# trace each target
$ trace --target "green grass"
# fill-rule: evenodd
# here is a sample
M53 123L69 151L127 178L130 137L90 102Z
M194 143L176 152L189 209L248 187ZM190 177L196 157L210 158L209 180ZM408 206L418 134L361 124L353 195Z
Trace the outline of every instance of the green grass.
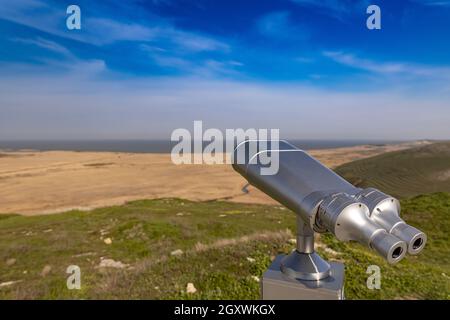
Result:
M5 299L129 299L259 299L259 284L253 277L260 277L275 255L289 252L294 246L289 240L295 227L294 214L277 206L249 205L224 202L193 202L175 199L137 201L121 206L97 209L89 212L73 211L61 214L27 217L15 215L0 215L0 282L21 281L8 286L0 287L0 298ZM450 193L438 193L402 200L404 219L426 231L430 239L422 255L405 258L400 264L390 266L366 248L354 243L340 243L330 235L322 235L319 242L338 253L337 255L323 246L317 251L328 259L337 259L346 262L346 298L351 299L399 299L403 298L450 299L450 262L449 237ZM366 288L367 267L373 264L379 265L382 271L382 290L370 290ZM81 268L81 290L67 290L65 269L73 263ZM102 257L117 260L129 265L126 269L97 268ZM185 288L190 281L199 290L194 294L187 294ZM171 252L177 249L185 251L182 256L171 256ZM40 275L45 265L52 266L48 275ZM112 245L105 244L103 238L112 238ZM16 259L15 263L7 265L8 259Z
M377 156L348 163L336 168L336 172L354 184L362 188L369 187L374 187L394 196L400 198L407 198L426 193L441 192L450 192L450 142L444 142L393 152L385 153Z

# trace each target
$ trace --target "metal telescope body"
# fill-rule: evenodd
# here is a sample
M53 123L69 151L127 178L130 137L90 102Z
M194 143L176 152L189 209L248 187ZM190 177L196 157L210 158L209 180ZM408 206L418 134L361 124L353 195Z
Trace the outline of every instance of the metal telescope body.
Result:
M406 253L416 255L424 248L427 238L423 232L409 225L399 217L400 205L398 200L374 188L361 189L354 186L302 150L285 141L277 141L276 146L270 141L263 142L248 140L239 144L233 153L234 161L233 168L253 185L297 214L297 248L281 262L281 272L295 278L305 280L319 280L330 276L330 265L314 252L314 232L331 232L339 241L356 241L375 251L390 263L396 263L403 259ZM258 160L262 155L279 161L277 173L272 175L261 175L261 169L267 165ZM253 142L258 147L250 147Z

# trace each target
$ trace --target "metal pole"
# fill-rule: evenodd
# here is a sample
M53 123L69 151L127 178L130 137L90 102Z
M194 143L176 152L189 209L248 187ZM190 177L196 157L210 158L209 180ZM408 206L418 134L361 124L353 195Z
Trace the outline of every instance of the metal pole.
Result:
M299 215L297 215L297 229L296 246L296 250L300 253L308 253L306 254L314 253L314 232L311 228L311 227L307 225Z

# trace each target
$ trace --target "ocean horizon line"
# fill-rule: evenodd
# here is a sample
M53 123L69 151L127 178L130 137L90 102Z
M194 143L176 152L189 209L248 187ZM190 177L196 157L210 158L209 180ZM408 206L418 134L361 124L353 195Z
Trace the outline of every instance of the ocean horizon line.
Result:
M0 140L0 150L4 151L34 150L39 151L81 151L104 152L152 153L170 153L174 145L178 143L177 141L163 140L127 139L111 139L85 140L81 139L65 140L39 140ZM373 145L377 146L412 142L425 140L430 142L430 139L394 140L372 139L285 139L300 148L308 150L317 149L325 149L363 145ZM211 143L212 142L203 142L203 147ZM227 141L221 141L224 145ZM190 142L195 144L195 141Z

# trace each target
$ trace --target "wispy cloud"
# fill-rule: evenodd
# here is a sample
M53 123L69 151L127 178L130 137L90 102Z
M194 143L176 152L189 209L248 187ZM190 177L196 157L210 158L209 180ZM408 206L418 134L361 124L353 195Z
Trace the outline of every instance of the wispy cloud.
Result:
M52 6L41 0L28 0L6 1L0 0L0 4L2 8L0 11L0 19L6 20L60 37L79 41L97 45L107 44L119 40L151 40L155 33L152 29L147 27L138 25L134 23L124 23L105 18L82 17L82 30L78 31L69 31L65 26L66 14L60 7Z
M211 51L215 51L226 52L230 51L230 46L224 42L208 37L201 35L179 30L174 28L169 28L160 30L160 37L168 39L182 49L194 52Z
M150 59L158 66L175 70L183 74L189 74L193 76L211 77L224 76L239 75L240 73L238 69L244 65L238 61L232 60L225 60L221 61L207 58L205 59L190 59L178 56L161 48L145 44L140 44L140 50L147 54Z
M81 59L74 54L66 47L56 42L40 37L34 38L16 38L11 40L14 42L29 46L34 46L58 54L59 56L52 58L46 56L39 58L34 58L41 63L39 66L32 66L25 64L18 65L14 64L10 65L3 65L2 68L3 72L8 73L15 73L14 70L24 72L30 74L37 74L48 73L49 69L55 72L61 71L80 77L91 77L106 72L107 68L105 62L100 59Z
M230 50L229 45L220 41L204 35L177 29L168 22L161 18L155 19L158 23L146 25L129 21L113 19L108 17L96 16L82 17L82 29L78 31L70 31L66 29L65 24L66 17L60 7L54 7L41 0L20 0L10 1L0 0L0 19L2 19L33 28L47 33L53 35L99 46L110 44L119 41L131 41L140 42L163 41L169 42L175 45L180 49L196 52L207 51L220 51L225 52Z
M450 1L448 0L413 0L414 2L422 4L428 6L433 6L446 7L450 7Z
M134 23L121 22L107 18L88 18L84 20L83 29L84 30L81 34L76 35L76 39L81 41L100 45L112 43L118 41L150 41L154 39L159 35L160 31L158 28L153 28Z
M55 42L41 37L34 38L36 39L18 38L12 39L12 41L19 43L30 45L32 45L51 51L62 55L69 58L74 58L74 56L69 49Z
M336 51L326 51L322 54L338 63L358 69L369 71L375 73L389 75L405 75L422 76L440 78L450 78L450 67L446 66L428 66L402 62L380 62L368 59L361 58L353 54Z
M293 23L290 18L290 13L287 11L275 11L267 14L258 19L256 24L258 29L260 33L266 36L279 39L294 39L292 38L300 39L304 39L308 38L309 34L306 28Z

